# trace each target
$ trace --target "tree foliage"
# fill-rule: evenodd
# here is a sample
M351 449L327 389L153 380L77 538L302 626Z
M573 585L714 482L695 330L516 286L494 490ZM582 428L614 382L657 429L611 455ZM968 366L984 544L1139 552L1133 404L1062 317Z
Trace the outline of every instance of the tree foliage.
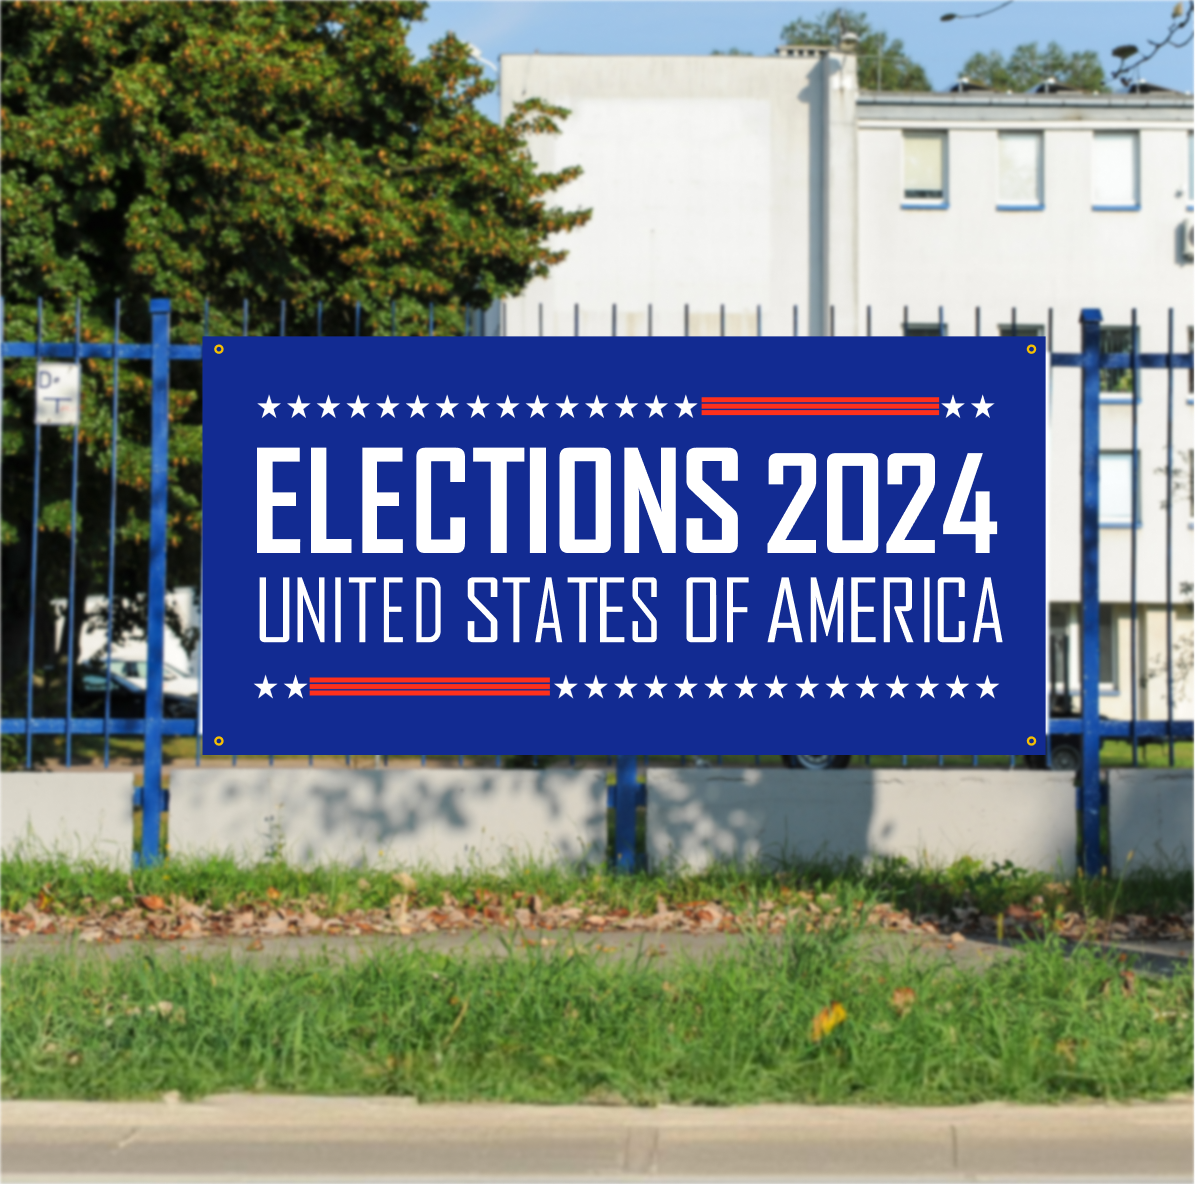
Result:
M529 134L552 134L567 112L531 99L498 125L478 112L475 101L493 89L464 43L449 33L418 62L407 45L407 32L427 6L414 0L355 3L21 3L3 3L3 288L7 340L34 340L36 300L45 299L45 340L73 340L75 301L81 302L83 341L112 340L114 300L122 299L122 340L148 341L150 296L173 299L174 340L198 340L205 299L211 302L211 332L241 332L241 301L276 320L279 300L288 301L288 332L314 333L317 302L324 302L323 332L352 332L355 304L361 302L363 333L391 333L392 306L397 333L426 333L428 302L436 302L437 332L461 332L463 306L479 307L520 289L564 257L548 236L580 226L590 214L551 205L554 193L580 171L538 172L526 147ZM3 450L4 642L6 672L23 663L32 479L32 364L5 366ZM149 378L145 365L124 363L121 373L118 547L123 594L144 591L148 509ZM106 559L112 366L85 363L82 407L78 594L102 590ZM202 404L198 366L175 364L171 392L170 582L197 582ZM64 596L69 512L70 432L43 429L42 594Z
M861 88L888 91L929 91L931 87L924 68L909 58L900 39L890 40L885 32L872 28L865 13L845 8L837 8L823 12L813 20L801 18L784 25L780 35L785 45L837 46L844 33L854 33L858 38L857 48L859 84Z
M1085 51L1068 53L1056 42L1051 41L1043 50L1034 42L1017 46L1006 60L1000 51L973 54L966 62L961 73L973 82L978 82L997 91L1027 92L1051 76L1064 86L1086 91L1106 92L1108 88L1105 72L1096 51Z

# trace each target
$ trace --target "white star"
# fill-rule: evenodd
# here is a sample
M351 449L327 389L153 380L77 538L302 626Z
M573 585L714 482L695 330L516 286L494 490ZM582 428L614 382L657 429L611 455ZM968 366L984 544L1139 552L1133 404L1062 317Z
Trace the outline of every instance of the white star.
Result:
M698 405L689 401L686 396L682 402L675 405L680 409L678 418L688 415L692 419L692 409Z
M957 401L953 395L949 403L943 402L941 405L947 409L946 418L952 416L961 418L959 412L962 404Z
M499 406L503 417L508 415L514 418L514 412L517 405L511 401L508 395L504 401L497 406Z
M753 689L756 684L749 682L747 676L744 676L744 680L738 684L734 684L740 693L740 698L745 696L753 698Z
M332 402L329 395L323 403L316 404L321 408L322 413L321 418L328 416L335 418L335 409L341 404Z
M1000 684L990 682L990 677L985 674L985 681L980 684L976 684L979 688L981 692L981 698L985 696L991 696L994 700L994 688Z
M566 674L563 681L555 684L559 689L558 699L567 696L572 697L572 691L577 684L569 682Z
M987 402L985 397L981 395L981 400L977 403L970 404L976 408L976 419L981 415L990 418L989 409L995 404Z
M886 684L890 689L890 698L898 696L904 698L904 689L909 685L906 683L902 683L898 675L893 683Z
M624 679L622 683L615 684L619 691L619 698L625 696L633 698L633 687L639 684L629 682L628 676L624 675Z
M604 418L604 407L609 404L600 401L596 396L594 400L586 405L590 411L590 417L598 416Z
M560 409L560 419L566 415L575 418L573 414L574 409L578 404L574 403L566 396L564 401L556 404Z
M473 403L466 404L471 410L471 418L480 415L483 419L485 408L490 404L481 402L479 395Z
M599 697L603 697L602 690L606 684L599 682L596 675L591 684L584 684L588 690L591 698L595 696Z
M459 404L450 401L446 395L445 400L436 405L440 410L441 419L446 416L455 418L453 409Z
M681 692L678 698L687 696L692 698L692 690L698 684L689 682L686 675L682 684L675 684Z
M657 395L651 403L647 404L649 411L649 417L656 416L663 418L663 411L666 405L659 400Z
M814 697L813 693L814 689L818 684L811 683L807 674L804 683L795 684L801 691L801 697Z
M301 416L305 418L305 408L310 404L302 401L300 397L296 397L296 400L287 405L292 409L292 419L296 416Z
M394 419L394 410L402 404L392 402L388 395L385 402L377 404L381 409L382 416L384 417L388 415Z
M278 684L268 682L268 676L263 676L262 682L254 685L259 688L259 698L266 696L272 697L272 688Z
M262 414L263 419L267 415L276 418L275 409L283 404L273 402L271 397L267 395L267 401L256 404L263 409Z
M864 683L856 684L861 691L860 699L865 696L875 698L873 689L880 684L871 683L869 677L865 675Z
M836 674L835 682L826 685L830 688L831 693L831 697L837 696L845 698L843 693L845 688L848 684L841 682Z
M957 674L953 683L945 684L951 689L951 698L956 696L965 698L964 691L965 686L970 685L961 683Z
M308 684L299 682L296 675L291 684L283 684L289 691L288 699L291 697L298 697L303 698L302 689Z
M549 404L541 402L537 396L534 402L526 405L531 409L532 418L537 415L544 418L544 410Z
M711 698L715 696L722 697L722 692L727 684L720 682L716 675L714 681L706 685L709 690L709 697Z
M663 698L662 691L666 684L661 683L656 676L651 684L645 684L649 690L649 697L656 696Z
M416 415L426 418L424 415L424 408L430 404L425 403L417 396L415 401L407 404L410 409L410 417L412 418Z
M780 683L777 674L772 683L764 684L769 690L769 698L776 696L783 698L782 690L786 683Z
M361 401L359 395L354 402L349 405L352 410L352 417L360 416L364 418L365 409L368 405Z
M620 409L620 418L624 416L631 416L633 419L633 411L636 405L630 402L628 397L624 396L624 400L620 403L614 405Z
M923 684L916 684L921 691L921 697L934 697L933 692L934 688L939 684L930 682L928 675Z

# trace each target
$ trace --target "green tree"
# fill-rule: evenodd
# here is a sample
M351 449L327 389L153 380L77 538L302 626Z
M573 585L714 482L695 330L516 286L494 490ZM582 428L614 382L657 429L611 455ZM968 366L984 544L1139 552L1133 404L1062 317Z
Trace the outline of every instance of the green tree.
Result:
M1083 51L1068 54L1058 43L1052 41L1042 51L1036 42L1023 44L1015 48L1007 60L1000 51L973 54L965 63L961 72L966 77L998 91L1026 92L1051 76L1062 85L1085 91L1106 92L1108 88L1105 72L1096 51Z
M114 299L122 298L122 340L149 340L148 297L173 299L174 340L198 340L205 298L211 301L211 332L240 332L242 299L275 327L279 300L289 301L288 333L314 333L317 301L324 302L324 333L352 332L355 302L362 305L362 333L390 333L392 300L399 334L426 333L428 301L437 304L437 333L461 332L463 311L519 290L564 257L548 236L582 225L590 213L554 207L550 196L581 171L538 172L526 146L528 135L553 133L566 111L529 99L499 125L479 114L475 101L493 89L464 43L450 33L417 62L406 37L427 6L418 0L379 3L3 3L3 289L7 340L33 340L36 299L45 299L45 339L72 340L76 299L82 303L82 339L111 341ZM6 687L24 669L32 483L32 364L5 366L3 437L3 643ZM144 363L121 365L118 597L144 594L148 531L149 379ZM199 560L202 394L197 364L175 365L172 378L169 531L171 584L196 583ZM87 363L82 401L78 596L103 591L108 542L111 364ZM43 429L41 537L39 659L48 658L49 596L65 596L69 539L70 432Z
M872 28L866 14L855 10L837 8L822 13L813 20L800 18L784 26L780 34L782 41L789 45L838 45L844 33L854 33L858 38L856 52L858 59L859 84L862 88L886 91L929 91L931 87L924 68L909 58L900 39L890 40L885 32Z

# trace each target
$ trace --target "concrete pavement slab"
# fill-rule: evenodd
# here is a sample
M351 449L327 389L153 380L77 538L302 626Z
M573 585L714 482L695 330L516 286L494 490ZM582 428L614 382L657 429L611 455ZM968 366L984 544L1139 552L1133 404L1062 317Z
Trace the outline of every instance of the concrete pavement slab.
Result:
M768 1105L719 1109L666 1106L660 1108L423 1104L400 1098L367 1099L223 1095L195 1103L6 1102L0 1122L4 1181L77 1180L296 1180L439 1179L914 1180L1190 1180L1194 1133L1191 1100L1152 1104L1020 1107L1004 1104L934 1108L824 1107Z

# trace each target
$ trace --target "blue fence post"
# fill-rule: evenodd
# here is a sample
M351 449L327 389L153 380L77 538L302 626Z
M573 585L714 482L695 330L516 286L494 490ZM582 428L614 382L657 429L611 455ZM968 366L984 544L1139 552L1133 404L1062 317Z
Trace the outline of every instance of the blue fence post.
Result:
M160 862L159 836L164 800L162 781L163 675L166 575L168 471L169 457L170 303L169 299L151 299L150 306L152 325L152 396L147 655L148 659L146 701L142 819L141 866Z
M1101 869L1099 759L1100 749L1099 696L1100 653L1099 620L1099 491L1101 311L1097 309L1085 309L1081 311L1083 395L1082 402L1082 714L1083 731L1080 803L1084 871L1090 876L1098 875Z
M615 816L615 870L619 872L630 872L635 869L636 805L638 795L637 756L617 756L617 767L614 798Z
M68 769L72 764L73 685L75 660L76 582L77 560L77 519L79 456L79 421L82 413L79 407L76 414L72 447L71 492L67 643L67 656L64 763ZM75 364L81 367L80 351L81 339L81 299L77 297L75 323ZM82 379L80 374L78 397L80 404L82 399Z
M26 708L26 768L32 768L34 680L35 660L38 548L40 506L41 424L36 422L36 398L37 368L40 362L43 333L43 297L37 297L37 323L34 386L34 479L31 523L30 586L30 597L28 643L28 666Z

